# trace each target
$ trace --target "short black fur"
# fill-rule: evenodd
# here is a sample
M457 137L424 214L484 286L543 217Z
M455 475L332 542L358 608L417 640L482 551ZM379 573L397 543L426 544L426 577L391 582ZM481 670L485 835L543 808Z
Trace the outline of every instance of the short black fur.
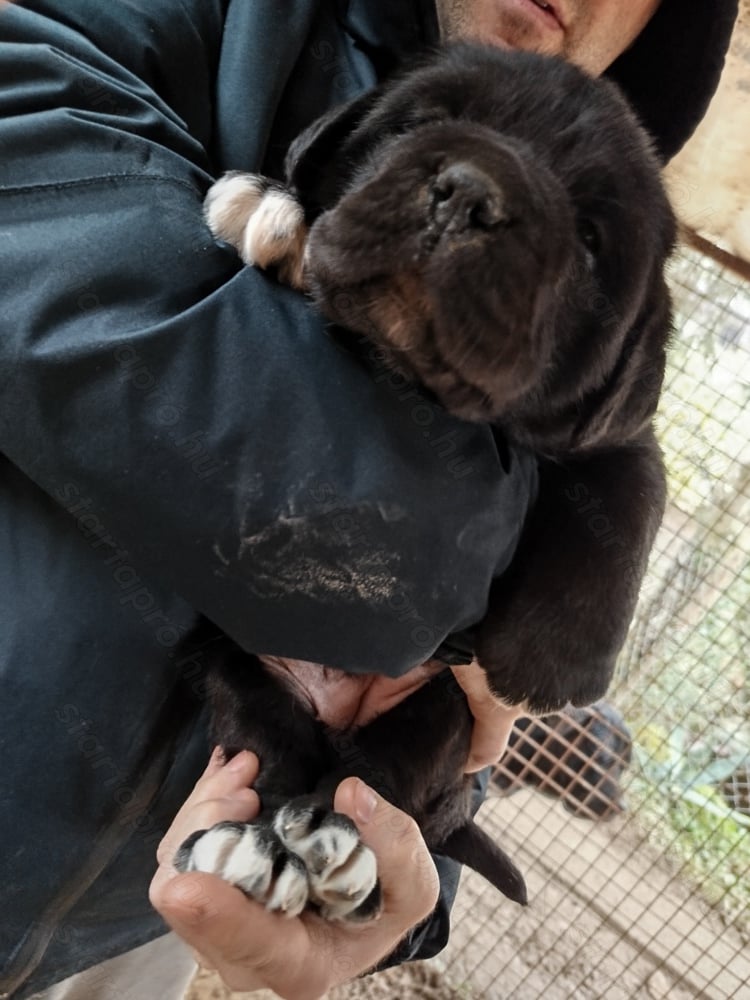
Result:
M511 569L494 584L475 650L497 695L539 713L590 702L604 694L629 624L664 503L664 472L651 425L662 381L670 326L670 303L663 272L676 230L649 142L616 88L558 61L459 44L437 55L419 69L315 123L294 143L288 158L288 186L305 210L309 233L304 277L316 302L332 321L385 347L393 364L428 387L448 409L467 419L493 422L519 447L534 450L540 461L540 490ZM261 755L259 790L266 809L312 791L329 806L338 780L356 773L417 819L428 845L478 869L506 893L523 902L526 894L518 871L469 819L469 781L463 774L473 724L465 700L448 673L439 676L393 710L356 732L326 732L283 685L229 643L213 676L214 738L230 752L249 746Z

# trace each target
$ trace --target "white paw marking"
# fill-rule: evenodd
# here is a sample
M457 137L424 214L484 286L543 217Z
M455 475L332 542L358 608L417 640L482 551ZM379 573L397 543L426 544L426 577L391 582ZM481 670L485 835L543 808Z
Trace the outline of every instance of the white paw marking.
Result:
M177 853L176 866L181 871L197 871L214 874L243 890L249 896L265 905L268 909L280 911L290 917L298 915L304 909L309 897L308 879L304 864L296 855L286 853L268 828L248 824L220 823L203 833L191 846L188 857L180 859L183 850Z
M233 172L226 174L209 189L204 202L203 211L206 222L214 236L229 243L239 251L242 246L245 228L248 220L255 212L262 199L267 186L262 178L256 175Z
M375 854L361 842L354 823L344 815L290 802L275 814L272 825L224 822L194 835L177 852L174 863L178 871L201 871L219 876L268 908L292 916L299 915L308 903L316 904L323 918L331 920L369 920L378 915L380 905ZM357 912L367 900L367 906Z
M299 808L291 804L280 809L274 819L274 828L285 846L303 860L308 873L311 900L318 904L322 915L329 920L344 920L370 896L377 884L377 863L374 853L362 843L355 825L345 816L330 811L319 824L310 825L315 810L311 808Z
M285 915L291 917L299 915L305 907L309 898L309 884L304 865L299 858L294 855L289 855L286 864L274 883L272 889L263 901L268 909L280 911Z
M246 264L264 269L275 265L283 282L302 289L307 230L302 207L288 192L275 188L269 188L266 180L258 175L231 173L224 176L210 188L204 203L204 217L214 236L233 245Z
M304 225L304 217L301 205L285 192L271 190L262 199L255 211L247 221L241 254L245 260L263 268L283 261L295 248L300 227Z

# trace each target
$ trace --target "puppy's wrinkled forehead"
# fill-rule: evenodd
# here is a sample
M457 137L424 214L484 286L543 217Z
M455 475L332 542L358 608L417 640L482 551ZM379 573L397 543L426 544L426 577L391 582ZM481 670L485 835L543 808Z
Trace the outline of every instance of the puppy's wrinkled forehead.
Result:
M447 47L436 57L424 59L421 66L391 81L353 136L354 142L362 133L379 134L410 129L426 121L454 118L481 123L527 140L533 145L549 145L550 138L565 136L568 141L605 130L605 141L636 140L641 151L644 145L636 119L616 87L608 81L592 78L563 60L522 52L509 52L483 46L458 44Z
M617 88L557 59L473 45L454 45L321 120L290 151L290 177L311 225L307 259L315 262L316 296L334 322L378 335L440 400L463 418L500 420L517 438L548 454L597 447L641 433L656 406L669 330L669 298L662 270L674 240L674 220L649 140ZM337 310L339 289L346 288L357 309Z
M593 78L564 61L522 52L507 52L488 47L457 44L443 51L438 59L426 60L420 69L390 83L349 137L342 152L350 163L362 163L362 158L399 134L411 133L422 125L449 120L479 123L528 148L529 156L549 166L574 197L581 196L608 202L611 208L622 202L631 220L639 205L649 205L649 213L669 211L659 179L659 164L643 129L617 87L608 81ZM665 233L667 244L672 237Z

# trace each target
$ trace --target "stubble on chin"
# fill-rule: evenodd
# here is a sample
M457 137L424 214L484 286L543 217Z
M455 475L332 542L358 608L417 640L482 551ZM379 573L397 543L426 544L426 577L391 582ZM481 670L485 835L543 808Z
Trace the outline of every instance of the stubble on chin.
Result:
M436 0L436 5L441 38L446 41L465 40L480 42L504 49L521 48L535 49L533 35L526 39L529 29L526 20L513 17L507 10L502 19L498 18L496 9L482 0Z

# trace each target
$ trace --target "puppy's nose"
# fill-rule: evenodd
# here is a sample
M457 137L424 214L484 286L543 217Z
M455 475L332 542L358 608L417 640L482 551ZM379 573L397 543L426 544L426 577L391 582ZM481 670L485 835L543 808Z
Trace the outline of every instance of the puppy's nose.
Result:
M433 217L442 230L453 232L460 232L473 229L486 230L506 220L503 195L497 184L480 169L467 162L457 162L443 169L434 180L431 192Z

